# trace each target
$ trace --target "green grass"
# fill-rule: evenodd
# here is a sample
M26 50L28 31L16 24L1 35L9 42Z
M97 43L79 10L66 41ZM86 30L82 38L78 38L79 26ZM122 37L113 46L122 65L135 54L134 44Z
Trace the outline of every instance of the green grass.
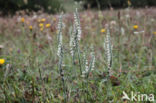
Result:
M92 45L94 47L95 57L96 59L94 71L90 72L88 79L82 77L80 73L78 57L74 60L75 64L72 63L72 56L71 58L69 43L72 26L73 14L66 14L63 17L63 21L65 25L62 32L63 34L63 48L64 52L63 61L63 67L66 91L64 92L62 85L61 77L59 73L58 63L59 59L57 55L57 49L58 45L57 40L57 33L58 15L46 15L48 14L38 15L34 20L32 16L22 15L25 19L25 23L18 22L19 15L12 18L1 18L0 31L0 44L4 46L0 52L0 57L6 60L5 64L1 65L0 70L0 102L3 103L62 103L66 101L68 103L107 103L111 100L115 103L123 103L122 96L123 96L122 92L124 91L130 95L131 91L136 92L140 92L140 94L154 94L156 97L156 69L155 71L156 63L156 43L155 45L156 35L152 32L155 32L156 24L156 18L153 12L156 9L144 9L136 10L130 9L128 10L120 10L120 15L118 17L119 11L107 11L99 12L91 11L81 12L80 17L82 32L82 37L80 43L80 56L81 60L85 51L89 63L91 59L90 54ZM113 62L112 67L113 75L110 79L110 81L106 81L107 72L106 57L103 44L105 39L106 33L101 33L100 30L105 27L106 23L110 25L111 39L113 46ZM53 25L49 28L45 28L42 32L38 26L37 18L46 18L46 22ZM136 30L133 30L133 25L137 25L140 27ZM33 31L28 30L29 25L33 25ZM126 32L122 34L120 30L121 26ZM81 61L82 69L85 70L84 63ZM126 18L126 15L130 15L130 18ZM139 34L135 34L134 32L139 32ZM134 103L130 101L126 101L129 103ZM135 102L138 103L144 103L142 102ZM30 24L26 23L30 21ZM143 33L139 31L145 31Z

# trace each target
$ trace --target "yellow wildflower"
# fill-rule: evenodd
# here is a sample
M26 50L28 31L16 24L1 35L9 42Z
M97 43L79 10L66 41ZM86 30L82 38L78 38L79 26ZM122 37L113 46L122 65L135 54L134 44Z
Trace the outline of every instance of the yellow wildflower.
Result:
M104 33L106 31L103 27L103 29L101 29L101 33Z
M21 22L23 22L24 24L25 19L23 18L21 18Z
M31 30L34 28L30 25L29 28Z
M156 37L156 32L154 32L153 33Z
M3 65L5 63L5 59L0 59L0 65Z
M52 24L46 24L46 28L49 28L51 25Z
M40 20L42 21L40 22L45 22L47 20L44 18Z
M138 25L134 25L133 27L134 29L138 29Z
M40 22L39 27L43 27L44 26L42 22L41 24Z

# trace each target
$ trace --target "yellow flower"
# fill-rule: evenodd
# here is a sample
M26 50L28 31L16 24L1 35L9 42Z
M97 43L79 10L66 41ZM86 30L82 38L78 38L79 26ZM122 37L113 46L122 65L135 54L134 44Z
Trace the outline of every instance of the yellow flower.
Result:
M49 28L51 25L52 24L46 24L46 28Z
M41 24L40 22L39 27L43 27L44 26L42 22Z
M156 32L154 32L153 33L156 37Z
M3 65L5 63L5 59L0 59L0 65Z
M24 24L25 19L23 18L21 18L21 22L23 22Z
M40 22L45 22L47 20L44 18L40 20L42 21Z
M101 33L104 33L106 31L103 27L103 29L101 29Z
M133 27L134 29L138 29L138 25L134 25Z
M30 25L29 28L31 30L34 28Z
M41 26L40 31L43 31L44 28L42 27Z

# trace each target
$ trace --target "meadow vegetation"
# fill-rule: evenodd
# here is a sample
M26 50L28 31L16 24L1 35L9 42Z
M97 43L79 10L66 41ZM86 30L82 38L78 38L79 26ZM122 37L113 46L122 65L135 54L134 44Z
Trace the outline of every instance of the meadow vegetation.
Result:
M17 14L12 17L0 17L0 93L0 102L3 103L109 103L107 102L116 103L131 103L130 101L122 100L123 92L130 93L133 91L148 94L153 94L156 96L156 32L156 8L140 9L134 9L128 8L123 10L88 11L80 12L76 11L73 13L51 15L44 13L34 13L31 15L21 15Z

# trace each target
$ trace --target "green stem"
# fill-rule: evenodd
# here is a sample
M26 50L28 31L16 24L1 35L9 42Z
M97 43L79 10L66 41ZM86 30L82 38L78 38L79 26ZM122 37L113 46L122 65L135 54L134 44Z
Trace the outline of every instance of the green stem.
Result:
M78 47L78 55L79 63L80 71L80 75L82 75L82 68L81 64L80 51Z
M64 75L62 67L63 51L62 48L61 46L61 51L59 59L59 70L60 74L63 87L63 91L65 96L65 101L64 102L66 103L67 101L67 100L66 96L67 98L66 93L66 89L65 84Z

